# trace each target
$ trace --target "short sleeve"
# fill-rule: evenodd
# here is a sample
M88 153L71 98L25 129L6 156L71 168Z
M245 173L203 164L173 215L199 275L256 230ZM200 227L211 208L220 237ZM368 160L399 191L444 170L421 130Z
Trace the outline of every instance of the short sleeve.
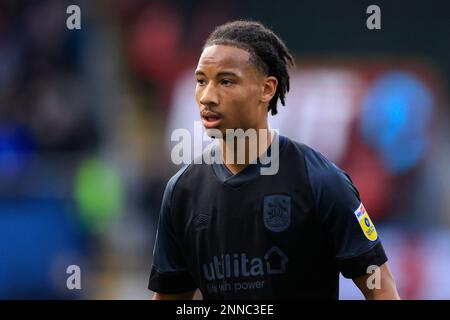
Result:
M153 256L153 261L148 288L155 292L170 294L180 293L195 290L197 287L192 278L187 268L185 260L179 243L175 235L171 221L171 209L172 193L178 178L182 172L178 172L175 176L170 179L165 190L161 207Z
M359 193L348 175L325 157L312 149L308 149L305 156L305 160L317 213L331 244L335 260L340 271L345 278L354 278L367 274L367 268L372 265L380 266L388 260L376 230L365 208L360 199Z

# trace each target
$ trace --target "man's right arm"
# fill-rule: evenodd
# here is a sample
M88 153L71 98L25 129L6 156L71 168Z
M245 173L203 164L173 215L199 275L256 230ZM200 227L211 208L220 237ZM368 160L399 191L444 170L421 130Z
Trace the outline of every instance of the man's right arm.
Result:
M154 250L153 259L148 288L154 292L159 292L153 299L166 299L171 297L175 299L179 298L184 299L192 298L192 293L198 288L189 270L185 259L186 255L183 251L181 243L177 236L176 230L172 216L172 193L179 178L187 167L185 167L172 177L168 183L164 194L159 217L158 226Z

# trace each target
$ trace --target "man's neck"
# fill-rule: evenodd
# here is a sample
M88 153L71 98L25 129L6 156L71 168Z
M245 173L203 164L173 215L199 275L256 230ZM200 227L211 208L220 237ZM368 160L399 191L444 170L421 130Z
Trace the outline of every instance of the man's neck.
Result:
M273 139L273 133L266 127L264 128L256 129L256 135L248 137L236 138L230 140L225 138L220 141L220 148L224 165L234 174L236 174L246 168L251 163L255 161L264 153L265 153L271 144ZM240 143L244 145L244 148L239 148ZM242 155L242 150L244 150L244 154Z

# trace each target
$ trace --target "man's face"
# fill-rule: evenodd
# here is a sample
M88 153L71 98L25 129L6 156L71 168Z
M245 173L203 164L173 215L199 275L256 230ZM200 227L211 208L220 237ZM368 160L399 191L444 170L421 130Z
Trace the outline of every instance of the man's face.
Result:
M205 129L219 129L224 136L226 129L236 129L240 128L244 130L251 128L257 129L265 126L267 117L267 109L261 102L261 96L264 90L264 75L249 61L250 55L246 50L226 45L215 45L205 48L200 57L195 74L197 82L195 96Z

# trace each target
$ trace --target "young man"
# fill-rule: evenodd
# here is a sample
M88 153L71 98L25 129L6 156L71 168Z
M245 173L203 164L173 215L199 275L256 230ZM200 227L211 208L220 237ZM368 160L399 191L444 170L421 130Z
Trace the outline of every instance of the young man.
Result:
M283 42L273 32L257 22L235 21L218 27L206 41L195 72L197 83L195 94L203 124L207 130L222 133L218 149L212 150L227 162L208 164L191 164L183 168L170 179L163 198L149 286L155 292L154 299L191 299L196 289L200 289L204 299L338 299L339 272L354 281L367 299L399 299L397 291L387 264L387 258L375 229L348 175L320 154L305 145L271 133L268 129L267 113L277 114L277 100L284 105L285 95L289 88L288 64L292 62L292 58ZM227 129L252 129L265 134L256 136L259 158L251 157L249 150L252 138L245 140L245 163L238 163L234 155L229 162L226 155L237 151L235 139L225 139ZM261 157L274 154L278 155L277 173L264 175L260 171L264 166ZM377 277L379 281L370 281L369 277Z

